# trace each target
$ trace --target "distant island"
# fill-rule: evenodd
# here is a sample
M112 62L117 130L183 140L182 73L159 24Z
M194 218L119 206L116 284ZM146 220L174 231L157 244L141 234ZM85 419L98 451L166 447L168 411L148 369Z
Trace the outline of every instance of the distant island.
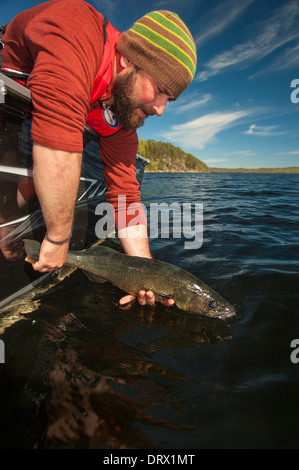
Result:
M152 140L139 140L138 153L142 156L150 161L150 162L145 171L152 172L209 172L208 166L200 160L190 154L186 153L178 147L176 147L169 143L159 142Z
M209 167L203 162L191 154L185 152L181 149L172 145L173 144L152 140L144 140L140 139L138 149L139 154L150 161L145 170L147 172L181 172L228 173L276 173L299 174L299 167L273 168L246 169L246 168L231 169L215 168Z

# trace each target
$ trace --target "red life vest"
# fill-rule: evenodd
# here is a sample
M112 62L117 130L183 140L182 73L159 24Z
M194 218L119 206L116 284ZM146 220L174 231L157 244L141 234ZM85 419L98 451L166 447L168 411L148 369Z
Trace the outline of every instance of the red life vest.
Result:
M116 45L121 33L118 31L108 22L106 28L106 41L104 47L104 51L99 70L94 80L93 88L90 97L90 103L92 104L102 98L109 87L111 82L115 55L116 51ZM117 117L107 108L103 108L98 105L88 113L87 120L87 124L91 127L101 136L109 136L119 131L122 127L118 122Z

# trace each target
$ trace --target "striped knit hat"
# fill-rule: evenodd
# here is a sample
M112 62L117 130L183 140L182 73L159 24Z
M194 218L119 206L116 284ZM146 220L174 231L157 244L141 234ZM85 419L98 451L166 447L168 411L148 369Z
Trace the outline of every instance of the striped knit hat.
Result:
M137 66L158 80L171 91L176 98L186 89L193 79L196 69L197 56L195 43L189 30L177 14L164 10L159 10L148 13L137 21L134 24L129 30L121 34L120 38L117 44L117 50L125 57Z

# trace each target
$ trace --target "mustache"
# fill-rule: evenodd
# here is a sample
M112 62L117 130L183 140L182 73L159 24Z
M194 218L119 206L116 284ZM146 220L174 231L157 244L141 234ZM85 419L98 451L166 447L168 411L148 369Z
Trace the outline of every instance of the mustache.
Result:
M127 101L127 106L131 108L132 111L139 109L143 111L147 116L151 116L156 114L155 110L150 106L142 104L133 98L129 96L126 97Z
M156 112L149 106L141 105L136 104L135 107L136 110L138 108L141 109L147 116L151 116L156 114Z

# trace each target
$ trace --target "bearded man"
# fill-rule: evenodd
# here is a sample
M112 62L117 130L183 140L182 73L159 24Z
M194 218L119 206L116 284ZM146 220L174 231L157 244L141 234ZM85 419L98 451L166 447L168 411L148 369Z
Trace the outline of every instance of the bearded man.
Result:
M115 211L115 223L124 253L133 256L152 257L147 234L146 217L137 225L129 226L130 216L125 217L126 227L118 224L119 215L118 196L125 195L127 205L140 203L139 185L136 179L135 163L138 144L136 129L151 115L161 116L168 101L176 99L192 81L196 68L196 48L190 31L181 19L174 13L163 10L151 12L141 18L127 31L121 34L98 12L89 4L81 0L50 0L19 14L6 26L2 39L1 71L12 74L21 72L28 77L23 84L30 89L33 106L31 136L33 142L34 186L42 209L47 231L41 247L39 260L33 265L34 269L43 272L60 268L65 262L72 230L74 209L81 169L84 125L89 124L99 135L100 151L104 166L104 174L107 190L106 194ZM139 302L153 304L155 299L152 293L142 291L139 295ZM132 300L131 296L125 296L120 303ZM167 304L171 305L173 301L168 299Z

